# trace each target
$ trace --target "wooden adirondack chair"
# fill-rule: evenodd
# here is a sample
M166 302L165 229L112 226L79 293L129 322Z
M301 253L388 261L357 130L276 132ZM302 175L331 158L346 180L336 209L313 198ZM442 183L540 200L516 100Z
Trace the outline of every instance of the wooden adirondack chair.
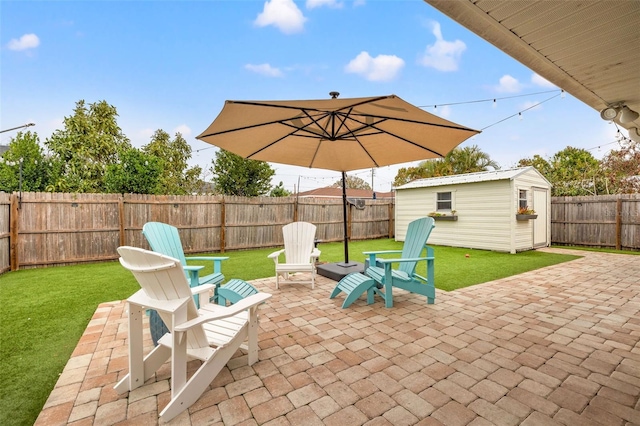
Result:
M309 281L289 280L290 283L311 283L313 289L315 285L316 266L315 264L321 253L314 245L316 232L316 226L310 223L304 222L294 222L283 226L282 230L284 239L284 249L272 253L267 256L275 262L276 289L278 290L281 276L288 281L290 273L299 272L311 272L311 278ZM284 253L284 263L280 263L280 256Z
M120 263L132 272L142 288L127 300L129 316L129 373L114 386L118 393L131 391L143 385L167 360L171 359L171 399L159 416L164 421L170 420L196 402L218 374L246 340L248 344L248 364L252 366L258 359L258 323L257 308L272 295L265 293L258 293L241 300L228 307L208 303L209 297L202 297L201 308L197 308L182 265L178 259L143 249L131 247L119 247ZM169 332L160 339L158 345L144 358L142 316L144 308L151 308L157 311L168 326ZM187 378L187 362L196 358L203 363ZM208 293L215 286L207 284L194 288L201 293Z
M393 307L392 287L397 287L408 291L426 296L428 304L433 304L435 300L434 273L434 256L433 249L425 245L431 232L435 226L433 217L424 217L410 222L408 227L402 251L363 252L369 257L368 266L365 270L365 274L385 289L383 293L380 288L375 288L374 292L384 298L386 307ZM423 277L415 273L416 265L422 261L427 261L427 277ZM400 253L400 258L388 259L380 258L378 255ZM391 267L394 263L399 264L396 270ZM426 248L426 256L422 256L422 251Z

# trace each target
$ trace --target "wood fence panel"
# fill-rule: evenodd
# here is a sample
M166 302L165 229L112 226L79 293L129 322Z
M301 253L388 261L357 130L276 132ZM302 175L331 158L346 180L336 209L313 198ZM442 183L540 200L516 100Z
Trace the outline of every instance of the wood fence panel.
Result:
M119 246L119 228L118 195L102 194L99 198L94 194L32 193L23 193L19 209L19 238L17 252L20 267L32 267L44 265L69 264L81 262L116 259L115 249Z
M620 195L583 196L577 197L552 197L551 206L551 235L553 244L572 245L609 248L628 250L640 250L640 194L626 194Z
M316 225L316 238L324 242L340 241L344 240L343 211L342 199L330 198L301 198L298 203L299 221L303 221L312 223Z
M225 250L242 250L254 248L271 247L282 245L282 226L293 221L295 206L294 198L288 197L231 197L225 196L225 233L226 239Z
M10 209L11 205L10 198L10 194L0 192L0 273L10 270L11 262L10 253Z
M344 234L342 200L333 198L185 196L125 195L108 194L23 193L20 203L18 194L0 193L0 273L12 269L112 260L117 258L116 248L122 244L149 248L140 230L147 221L159 221L175 225L179 230L185 253L211 253L265 247L282 247L282 226L295 220L313 223L317 226L317 238L325 242L342 241ZM551 211L552 243L560 244L640 250L640 194L586 197L553 197ZM348 206L348 220L351 240L393 237L393 200L366 200L364 209Z

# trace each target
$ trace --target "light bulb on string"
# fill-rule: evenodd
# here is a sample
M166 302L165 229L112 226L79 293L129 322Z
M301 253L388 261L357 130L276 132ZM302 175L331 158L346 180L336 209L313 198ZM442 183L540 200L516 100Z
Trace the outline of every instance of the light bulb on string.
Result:
M565 97L565 93L566 93L562 88L561 91L561 98L564 99Z
M523 119L522 113L520 112L518 113L519 117L519 120L522 121Z
M493 99L493 102L492 107L495 108L497 107L497 103L496 99Z

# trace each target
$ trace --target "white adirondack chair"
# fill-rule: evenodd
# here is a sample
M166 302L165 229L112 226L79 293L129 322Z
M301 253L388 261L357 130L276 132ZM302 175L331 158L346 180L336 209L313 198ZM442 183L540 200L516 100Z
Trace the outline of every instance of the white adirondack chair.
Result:
M193 295L211 292L215 286L206 284L191 289L179 260L150 251L133 247L119 247L120 263L132 272L142 288L127 300L129 315L129 372L114 388L119 394L141 387L167 360L171 358L171 400L159 415L162 420L169 421L197 401L213 380L246 340L249 366L258 361L258 325L257 310L259 305L271 297L269 293L258 293L244 299L229 307L208 303L209 297L200 297L201 308L197 309ZM143 313L146 308L156 309L170 331L158 340L158 345L143 359L143 336L142 323ZM198 358L203 364L187 379L187 361Z
M315 285L316 266L315 264L321 253L314 245L316 232L316 226L310 223L304 222L294 222L284 226L282 230L284 239L284 249L272 253L267 257L273 259L275 265L276 289L279 289L280 278L289 279L289 274L297 272L304 272L311 273L311 280L288 280L291 283L311 283L313 289ZM284 263L280 263L280 256L284 254Z

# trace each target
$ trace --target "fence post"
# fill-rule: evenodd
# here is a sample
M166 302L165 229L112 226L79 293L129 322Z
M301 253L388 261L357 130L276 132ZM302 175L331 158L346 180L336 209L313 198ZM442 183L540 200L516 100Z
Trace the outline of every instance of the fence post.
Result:
M393 208L393 204L389 202L388 207L388 223L389 221L388 228L388 237L393 239L395 231L394 226Z
M120 246L124 246L126 245L125 234L125 219L124 215L125 213L124 204L124 200L122 195L120 195L118 200L119 222L120 236L119 240L120 242Z
M225 246L226 240L225 242L226 226L226 213L225 198L223 194L221 202L221 213L220 236L220 252L223 253L225 252Z
M10 199L10 227L9 231L10 235L10 251L9 255L10 259L10 267L11 271L15 271L19 269L18 247L19 225L19 207L18 196L15 194L11 194Z
M621 250L621 238L622 218L622 200L619 195L616 201L616 250Z

